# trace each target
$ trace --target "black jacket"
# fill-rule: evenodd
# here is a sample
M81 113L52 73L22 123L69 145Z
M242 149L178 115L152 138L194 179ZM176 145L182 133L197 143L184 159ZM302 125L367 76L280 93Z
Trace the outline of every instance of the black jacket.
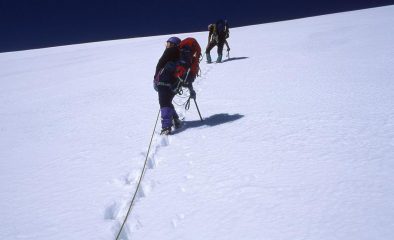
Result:
M178 60L180 56L180 51L178 47L169 47L171 48L166 48L163 54L159 60L156 67L155 76L155 78L157 74L168 62L173 61L175 61L174 62Z

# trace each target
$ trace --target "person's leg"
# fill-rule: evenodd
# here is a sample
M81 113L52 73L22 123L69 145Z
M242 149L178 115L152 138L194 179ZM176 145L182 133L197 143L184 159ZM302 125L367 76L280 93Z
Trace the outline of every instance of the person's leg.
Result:
M159 86L158 89L159 101L161 114L162 132L166 131L165 135L166 134L172 133L171 132L172 123L175 111L174 107L172 104L172 100L174 96L174 95L170 89L171 88L169 88L165 86Z
M217 62L221 62L222 61L222 57L224 44L225 39L219 39L218 47L217 49L218 55Z
M217 45L215 41L211 41L208 45L206 49L206 58L208 63L211 63L212 62L210 54L210 52L213 48L214 47Z
M172 116L173 122L173 126L174 124L175 129L180 128L182 123L180 119L179 120L179 116L176 111L172 103L173 114L173 118Z
M179 119L179 116L176 111L174 106L173 105L172 103L171 106L172 110L173 108L173 118L175 118Z

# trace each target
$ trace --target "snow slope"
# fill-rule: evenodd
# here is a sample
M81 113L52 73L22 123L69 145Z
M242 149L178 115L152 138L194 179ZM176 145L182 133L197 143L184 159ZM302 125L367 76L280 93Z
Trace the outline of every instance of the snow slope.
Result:
M177 111L185 117L185 127L168 138L155 135L142 188L121 235L122 239L200 240L275 239L394 239L394 116L394 6L379 8L231 29L231 58L220 64L201 64L202 76L196 81L197 101L205 121L201 123L194 105L187 112L179 105ZM168 36L157 36L0 54L0 239L114 239L124 218L142 168L158 110L157 94L152 88L153 72ZM189 36L196 37L204 48L206 41L206 32L177 35L183 38ZM185 103L185 98L176 98L177 103ZM215 48L211 55L216 59Z

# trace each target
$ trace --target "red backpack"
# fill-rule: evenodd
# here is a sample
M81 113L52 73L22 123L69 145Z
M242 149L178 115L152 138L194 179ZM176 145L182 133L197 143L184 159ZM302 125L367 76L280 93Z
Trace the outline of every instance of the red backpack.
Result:
M193 82L198 74L199 70L199 63L201 55L201 48L196 39L190 37L181 41L179 46L180 50L180 59L178 62L176 70L176 77L180 78L186 82Z

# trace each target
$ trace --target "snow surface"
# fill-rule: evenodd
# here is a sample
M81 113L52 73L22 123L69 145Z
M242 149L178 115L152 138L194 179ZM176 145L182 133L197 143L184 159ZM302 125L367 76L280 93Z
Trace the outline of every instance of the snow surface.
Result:
M138 197L121 235L122 239L166 240L183 239L203 240L306 239L310 240L349 239L394 239L394 6L379 8L231 29L231 58L220 64L201 64L202 75L195 83L198 104L205 121L201 123L193 102L188 112L178 105L177 110L186 118L184 128L168 138L155 134L147 169ZM123 221L142 169L158 110L157 94L152 87L152 79L157 61L164 49L164 43L168 36L157 36L0 54L0 239L68 240L73 239L114 239ZM204 49L208 33L178 34L182 38L189 36L197 38ZM185 103L185 98L177 98L177 103ZM216 59L215 48L211 55Z

